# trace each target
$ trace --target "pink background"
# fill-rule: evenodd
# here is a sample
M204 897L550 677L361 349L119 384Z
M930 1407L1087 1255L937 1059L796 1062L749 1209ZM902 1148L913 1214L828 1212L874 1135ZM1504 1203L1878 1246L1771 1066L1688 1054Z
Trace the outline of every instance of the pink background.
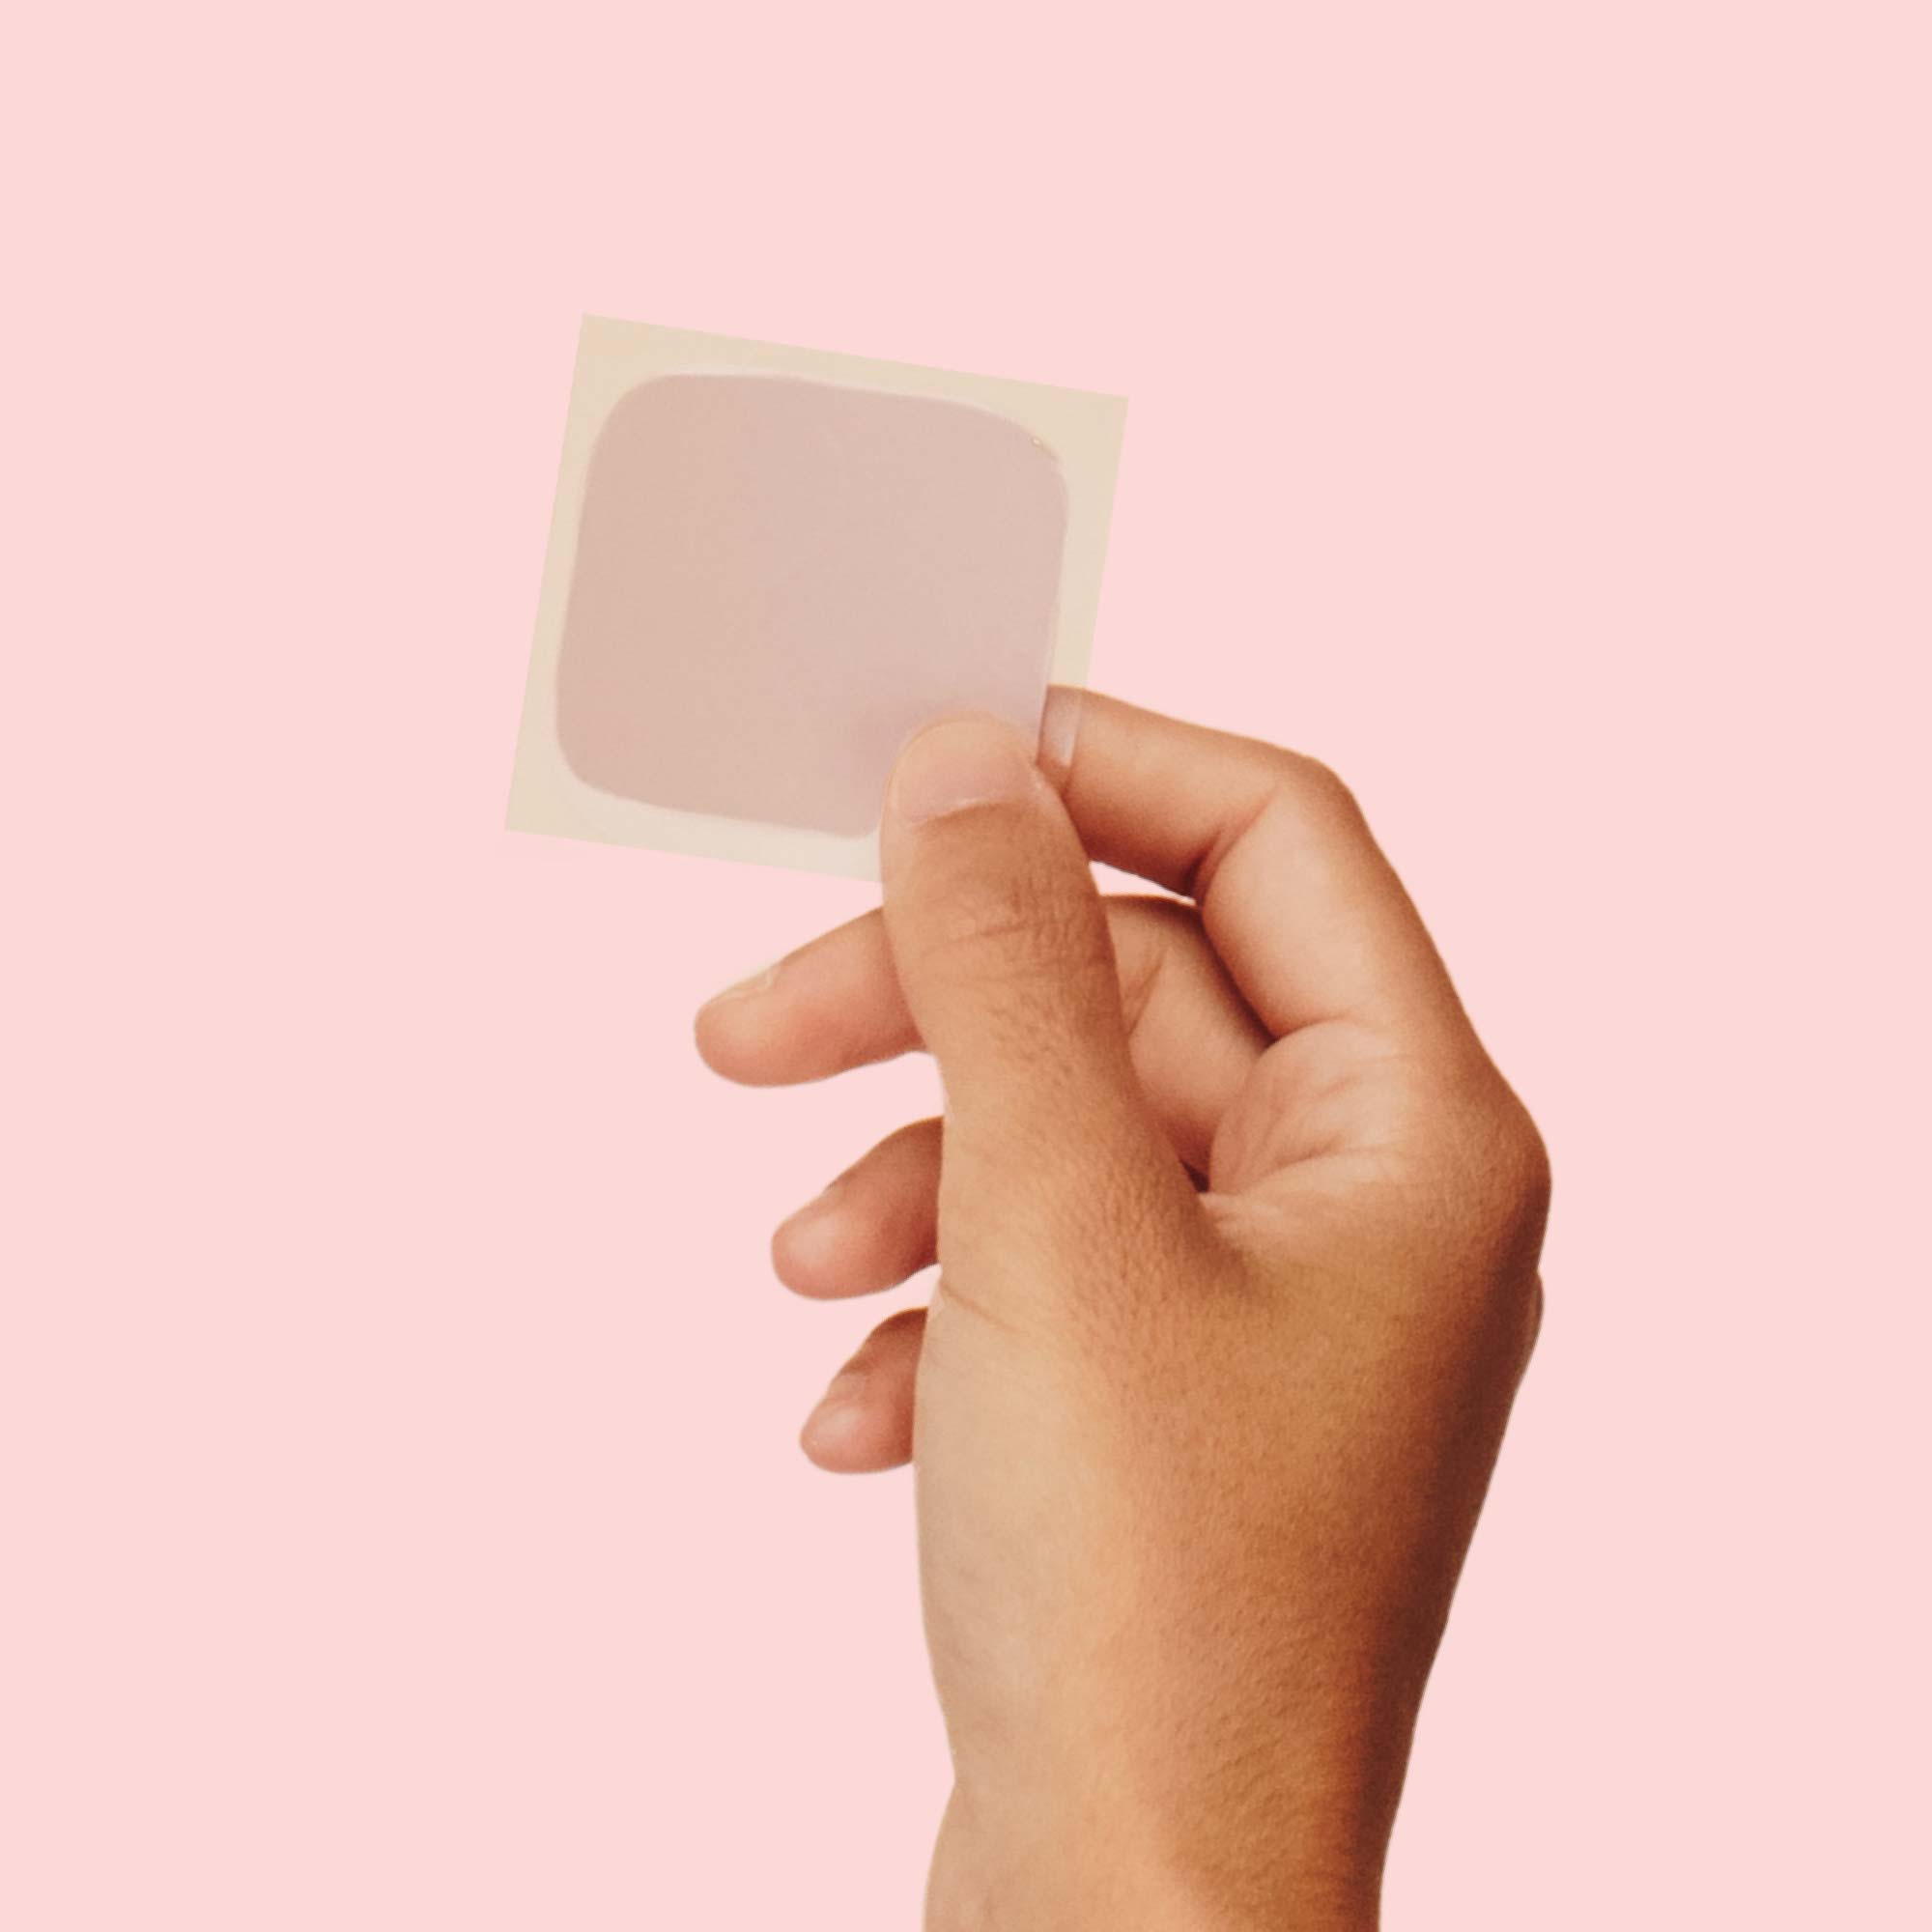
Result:
M1095 667L1107 689L1316 751L1354 781L1555 1151L1549 1320L1428 1706L1390 1874L1391 1927L1902 1924L1921 1896L1924 1240L1923 661L1932 620L1925 12L1919 6L1627 4L1128 11L582 8L41 9L13 31L0 124L10 187L6 382L8 1130L0 1394L0 1921L11 1928L912 1927L947 1767L917 1629L906 1481L821 1477L792 1445L805 1407L880 1306L794 1302L767 1275L768 1226L932 1093L920 1064L786 1095L732 1092L698 1067L688 1014L705 993L869 901L856 885L500 831L578 316L582 309L1127 393L1132 403Z

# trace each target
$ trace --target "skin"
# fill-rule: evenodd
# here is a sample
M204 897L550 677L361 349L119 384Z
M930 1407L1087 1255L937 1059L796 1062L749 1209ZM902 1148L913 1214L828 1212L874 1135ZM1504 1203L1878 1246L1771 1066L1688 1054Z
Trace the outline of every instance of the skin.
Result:
M1047 759L993 720L952 719L916 738L895 770L882 828L883 910L829 933L699 1013L698 1049L718 1072L751 1085L806 1082L923 1046L938 1061L947 1111L891 1136L776 1233L776 1271L797 1293L826 1298L886 1290L938 1260L931 1305L885 1321L830 1386L801 1437L815 1463L841 1472L914 1464L925 1625L956 1774L927 1889L927 1932L1371 1927L1419 1702L1538 1321L1548 1164L1533 1123L1478 1041L1425 928L1343 783L1312 759L1087 696L1055 692L1042 743L1072 743ZM1182 897L1102 897L1090 859L1136 873Z

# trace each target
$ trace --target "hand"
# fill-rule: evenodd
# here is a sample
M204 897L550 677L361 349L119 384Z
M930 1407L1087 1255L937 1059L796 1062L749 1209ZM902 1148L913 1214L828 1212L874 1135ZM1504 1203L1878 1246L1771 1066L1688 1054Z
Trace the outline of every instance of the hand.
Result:
M1017 734L987 720L954 720L923 732L897 765L882 831L884 910L831 932L699 1015L699 1049L716 1070L752 1084L809 1081L923 1045L939 1063L947 1114L891 1136L777 1233L776 1269L798 1292L825 1297L884 1290L938 1260L930 1310L895 1314L871 1335L805 1427L806 1453L830 1470L915 1463L924 1618L956 1773L927 1892L929 1928L1370 1927L1418 1703L1541 1309L1537 1265L1548 1183L1540 1137L1474 1036L1423 925L1341 782L1306 757L1057 691L1042 742L1078 734L1043 774ZM1187 896L1101 898L1090 856Z

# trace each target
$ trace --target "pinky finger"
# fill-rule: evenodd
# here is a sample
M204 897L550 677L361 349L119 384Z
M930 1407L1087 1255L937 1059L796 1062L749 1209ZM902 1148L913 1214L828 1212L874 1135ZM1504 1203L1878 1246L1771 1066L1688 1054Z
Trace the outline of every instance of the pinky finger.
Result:
M831 1384L804 1425L799 1440L808 1458L821 1468L839 1473L872 1472L898 1466L911 1459L914 1386L926 1317L924 1308L901 1310L879 1324Z

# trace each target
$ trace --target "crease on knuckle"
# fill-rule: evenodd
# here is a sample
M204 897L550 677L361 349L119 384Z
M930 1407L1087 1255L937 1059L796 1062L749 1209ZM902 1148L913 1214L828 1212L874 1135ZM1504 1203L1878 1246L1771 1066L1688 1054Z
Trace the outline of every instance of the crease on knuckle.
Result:
M1024 876L973 882L947 895L934 909L918 946L917 966L933 975L975 983L1003 982L1035 987L1073 979L1085 985L1093 974L1115 974L1114 956L1104 923L1093 916L1092 908L1077 898L1043 888L1039 882Z

